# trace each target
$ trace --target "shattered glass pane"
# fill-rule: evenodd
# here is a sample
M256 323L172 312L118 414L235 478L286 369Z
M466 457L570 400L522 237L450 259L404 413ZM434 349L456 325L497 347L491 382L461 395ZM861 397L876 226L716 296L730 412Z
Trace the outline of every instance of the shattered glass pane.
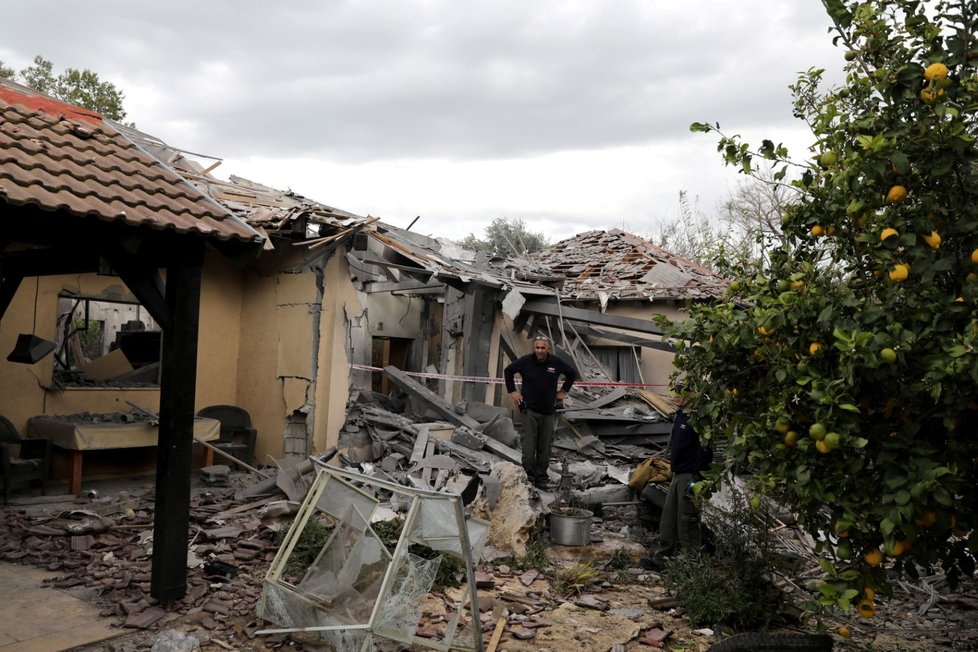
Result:
M481 556L489 524L466 517L465 526L470 539L469 551L462 549L458 518L462 506L458 496L428 497L409 491L393 493L409 506L395 559L370 524L380 502L369 492L376 490L386 493L390 488L371 485L369 478L350 481L351 472L322 469L299 513L308 515L294 522L286 539L290 544L281 548L268 573L258 611L260 616L287 629L305 630L308 635L328 642L339 651L395 652L414 642L423 607L443 558L428 560L407 551L411 542L445 553L470 565ZM441 643L447 647L475 650L481 646L481 624L478 617L478 605L467 591L458 604L447 605L450 614Z
M461 550L454 501L442 498L421 498L419 517L415 523L409 535L410 540L425 544L434 550L448 552L457 558L461 556Z
M489 531L489 523L482 520L470 517L466 517L466 526L470 550L470 558L474 560L481 559L482 553Z
M441 556L429 560L407 553L393 571L393 576L390 593L385 602L381 617L374 630L380 635L410 643L413 638L422 614L422 607L425 599L431 589L441 562Z
M296 588L322 600L322 606L328 608L334 616L351 623L365 623L369 622L379 590L391 558L385 546L366 525L367 519L353 506L349 506L342 522L337 525L332 536L324 546L319 556Z
M317 508L337 519L341 519L348 509L353 506L362 514L368 515L372 514L379 501L375 498L364 493L341 479L331 477L326 484L326 488L323 492L317 504Z

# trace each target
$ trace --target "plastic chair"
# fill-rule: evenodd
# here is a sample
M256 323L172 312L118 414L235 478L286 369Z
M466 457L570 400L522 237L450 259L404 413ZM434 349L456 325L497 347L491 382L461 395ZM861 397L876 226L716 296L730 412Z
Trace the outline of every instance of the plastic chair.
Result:
M28 483L34 480L40 480L42 495L46 495L46 482L49 474L51 454L51 441L45 438L22 438L12 423L0 414L0 472L2 476L4 488L4 506L9 503L10 487L15 484ZM19 456L11 455L13 446L19 446Z
M250 415L242 408L230 405L216 405L202 408L196 416L219 420L221 424L219 440L213 443L214 446L246 464L250 465L253 460L257 436L257 432L251 425Z

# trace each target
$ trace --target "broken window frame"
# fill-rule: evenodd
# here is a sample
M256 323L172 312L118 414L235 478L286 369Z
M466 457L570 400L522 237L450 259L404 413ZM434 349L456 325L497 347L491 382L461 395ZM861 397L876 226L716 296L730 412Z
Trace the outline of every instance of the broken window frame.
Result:
M268 621L277 622L269 602L285 597L320 610L320 619L340 624L320 624L300 627L285 623L286 627L261 630L257 634L312 633L330 641L333 635L351 636L363 631L363 639L357 643L361 651L374 650L374 639L387 640L439 650L482 650L482 642L479 603L474 573L474 562L479 559L488 535L489 522L465 514L460 495L404 486L350 470L340 469L316 460L319 470L266 576L257 613ZM371 524L382 502L369 489L399 494L410 501L399 539L389 559L367 623L357 623L331 612L321 597L304 591L302 585L310 578L310 573L330 551L343 526L349 531L353 515L363 523L362 534L374 535ZM415 636L416 621L408 633L384 628L386 603L391 597L398 574L412 563L408 549L412 543L418 543L461 560L465 567L466 583L454 608L454 617L449 621L441 640ZM296 584L285 581L283 575L289 560L308 522L321 514L335 521L336 526L302 579ZM425 519L426 505L449 504L454 516L454 527L430 514ZM466 600L469 604L468 621L463 628L459 628ZM369 506L369 514L364 514L357 505ZM425 530L433 526L438 530L427 534ZM462 634L470 640L460 640Z
M52 367L52 384L68 389L90 388L121 389L143 388L148 389L160 389L160 364L162 356L162 330L139 300L134 297L122 296L107 296L96 294L80 294L67 290L62 290L57 295L58 307L56 320L57 346ZM90 383L79 382L75 376L79 368L112 353L111 345L103 340L101 355L80 365L77 361L73 363L69 362L69 350L72 340L77 339L80 333L87 332L93 322L101 323L104 330L104 320L94 319L92 315L92 304L115 304L123 306L133 306L137 307L136 318L147 326L143 332L152 333L160 333L160 343L155 361L138 367L134 365L133 371L151 364L157 364L156 373L151 378L135 381L124 379L117 381L110 379L104 380L90 379ZM61 301L72 301L71 310L61 311ZM80 319L76 317L82 304L84 317ZM80 328L76 322L81 320L85 323Z

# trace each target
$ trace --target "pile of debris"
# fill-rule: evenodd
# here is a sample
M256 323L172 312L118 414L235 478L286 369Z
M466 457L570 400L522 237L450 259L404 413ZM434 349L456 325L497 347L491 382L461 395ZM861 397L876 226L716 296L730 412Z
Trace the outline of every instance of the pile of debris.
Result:
M197 488L191 502L191 540L188 551L187 595L177 604L166 605L166 610L150 596L151 566L154 521L152 488L145 487L139 490L121 491L115 496L81 498L65 509L60 502L55 512L10 508L0 511L0 559L36 566L60 573L47 583L53 587L66 589L103 607L101 615L120 627L138 630L157 630L178 613L205 642L216 639L235 646L250 639L258 626L253 613L260 594L260 579L276 550L275 531L261 522L263 511L274 510L277 497L240 505L231 489Z

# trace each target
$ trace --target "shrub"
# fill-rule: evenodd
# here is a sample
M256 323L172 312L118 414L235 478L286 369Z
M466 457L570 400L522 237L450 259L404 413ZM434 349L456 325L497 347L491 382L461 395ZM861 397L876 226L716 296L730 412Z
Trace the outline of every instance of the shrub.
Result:
M770 625L778 616L782 600L781 592L771 582L772 573L785 568L788 562L775 551L775 536L769 531L765 509L752 509L741 491L733 489L731 484L731 499L727 509L705 507L703 515L704 524L713 532L715 550L713 554L684 554L676 556L667 563L666 581L676 593L677 602L697 625L725 625L737 631L760 629Z

